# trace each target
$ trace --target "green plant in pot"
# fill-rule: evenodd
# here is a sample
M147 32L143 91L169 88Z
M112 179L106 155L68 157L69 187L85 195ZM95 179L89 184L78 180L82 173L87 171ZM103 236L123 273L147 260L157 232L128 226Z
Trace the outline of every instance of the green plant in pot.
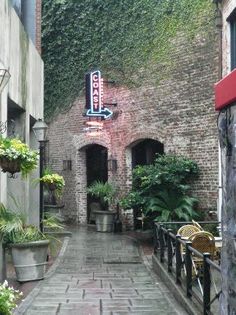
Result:
M112 210L112 207L115 207L117 202L117 197L118 191L116 187L115 187L111 184L107 182L104 183L100 181L96 181L90 185L87 190L87 191L91 196L96 197L99 201L103 210L99 211L94 211L94 212L96 219L96 225L97 231L102 232L112 232L113 230L113 226L115 218L116 213L117 212Z
M0 206L0 232L3 233L3 245L11 250L12 258L16 273L17 280L21 282L43 279L45 270L47 263L47 256L49 241L47 238L36 226L27 224L25 215L19 212L15 212L6 208L2 203Z
M0 137L0 165L3 172L8 172L13 177L16 172L21 172L22 176L24 177L37 167L38 159L39 155L38 152L30 149L27 144L24 143L20 140L16 138L6 138Z
M49 194L48 198L49 199L44 202L47 203L48 203L52 205L56 205L57 203L57 199L60 199L61 195L62 196L64 185L65 187L65 182L63 176L62 176L57 173L53 172L50 168L46 168L43 172L43 176L40 178L33 181L37 183L40 182L42 182L48 193Z

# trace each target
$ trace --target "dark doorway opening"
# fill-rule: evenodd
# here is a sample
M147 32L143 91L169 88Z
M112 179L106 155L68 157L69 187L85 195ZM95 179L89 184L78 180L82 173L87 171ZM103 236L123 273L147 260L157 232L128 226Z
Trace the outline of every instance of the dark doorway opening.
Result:
M149 139L144 139L135 144L132 148L132 168L134 168L138 165L148 165L153 164L158 153L159 154L164 154L164 145L160 142L155 140ZM137 229L144 229L146 224L148 228L148 223L144 221L143 220L141 209L137 208L134 208L134 228Z
M150 139L146 139L141 141L132 148L132 168L133 168L138 165L148 165L154 163L155 157L156 159L156 154L163 154L164 152L164 145L158 141Z
M108 180L107 159L108 154L106 148L100 145L94 144L95 145L90 145L86 150L86 158L87 180L87 186L91 185L94 181L100 181L105 182ZM91 207L95 207L96 209L96 203L98 203L98 200L94 197L87 195L87 222L90 223L95 223L93 217L91 217Z

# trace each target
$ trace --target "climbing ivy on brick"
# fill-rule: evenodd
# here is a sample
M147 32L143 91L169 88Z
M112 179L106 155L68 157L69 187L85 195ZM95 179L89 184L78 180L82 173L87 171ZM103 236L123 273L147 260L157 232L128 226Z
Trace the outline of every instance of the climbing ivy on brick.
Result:
M96 68L101 69L104 76L117 83L131 87L138 87L143 81L152 80L157 84L161 80L167 76L171 68L175 66L173 55L174 46L179 34L184 32L189 40L194 40L197 34L201 34L212 25L214 17L214 8L211 0L121 0L117 1L105 0L43 0L42 42L42 53L45 64L45 115L48 119L54 114L70 106L76 97L84 94L84 76L87 71Z

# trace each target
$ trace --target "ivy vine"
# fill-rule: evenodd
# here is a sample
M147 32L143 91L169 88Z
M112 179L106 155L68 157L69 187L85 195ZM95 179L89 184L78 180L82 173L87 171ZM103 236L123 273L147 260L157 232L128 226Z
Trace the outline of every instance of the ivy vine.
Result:
M153 70L154 65L165 65L162 69L163 74L158 71L158 80L167 71L168 67L173 61L171 57L171 52L174 48L174 39L177 38L179 32L183 32L190 37L205 31L213 24L214 8L211 0L118 0L80 0L43 0L42 38L42 54L45 64L45 117L49 118L55 113L68 107L76 97L81 95L84 91L84 76L87 71L96 68L101 69L104 76L121 84L131 87L140 85L141 80L151 77L155 78L157 74Z

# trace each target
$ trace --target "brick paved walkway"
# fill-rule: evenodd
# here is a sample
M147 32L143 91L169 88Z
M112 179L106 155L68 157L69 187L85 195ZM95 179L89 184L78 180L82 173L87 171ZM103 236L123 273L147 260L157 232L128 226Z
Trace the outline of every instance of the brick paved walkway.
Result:
M123 315L131 314L156 315L186 315L185 311L177 304L172 295L154 274L147 268L139 254L138 248L131 238L116 234L104 233L97 233L84 227L79 227L72 231L73 235L68 244L62 257L59 257L59 263L51 271L45 280L40 283L20 306L18 310L15 314L38 315Z

